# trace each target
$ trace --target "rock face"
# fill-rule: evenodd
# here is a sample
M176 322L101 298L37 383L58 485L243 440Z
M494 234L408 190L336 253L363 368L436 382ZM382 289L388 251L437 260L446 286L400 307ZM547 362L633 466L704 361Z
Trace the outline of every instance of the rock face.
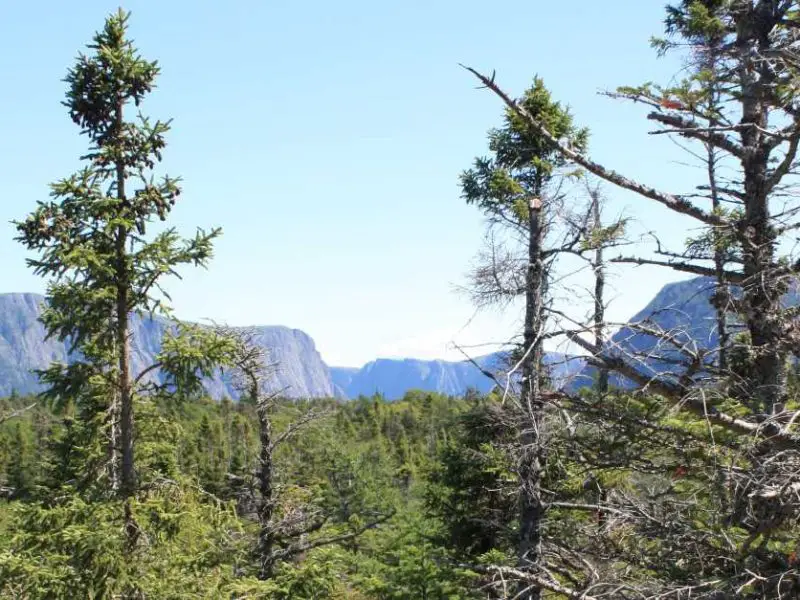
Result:
M448 395L463 395L469 388L486 393L497 384L480 370L483 369L493 373L499 370L507 370L508 355L503 351L474 359L481 369L468 361L451 362L438 360L396 359L380 359L370 362L360 369L332 367L331 371L335 387L347 398L355 398L361 395L369 396L378 392L391 401L400 398L410 389L436 392ZM585 363L581 358L572 358L556 353L547 353L544 359L550 371L550 376L555 385L559 386L582 370ZM505 378L499 378L501 383L505 383Z
M331 397L352 398L379 392L389 399L398 399L411 388L460 396L471 388L485 393L496 384L470 362L406 359L377 359L360 368L328 367L319 355L311 338L301 331L280 326L255 327L257 342L268 350L272 360L279 364L273 387L291 397ZM44 328L38 321L44 298L33 294L0 294L0 397L14 390L21 393L35 392L41 389L32 370L44 368L54 361L64 362L69 359L65 345L53 340L44 341ZM680 331L680 339L689 340L701 347L712 348L717 344L714 309L709 302L714 286L713 280L704 276L665 285L648 305L631 318L630 323L648 320L664 330ZM133 318L132 360L134 372L138 372L148 364L159 350L162 337L171 322L158 318ZM661 372L672 367L668 361L670 349L654 337L624 326L612 337L614 344L626 350L649 355L643 366L653 372ZM553 384L571 391L591 384L597 372L581 358L548 352L545 357ZM217 376L206 384L212 397L237 396L227 376ZM482 368L492 371L502 366L507 359L506 353L495 353L475 359ZM786 306L800 305L800 294L795 286L783 299ZM626 381L612 377L612 384L625 387Z
M44 327L37 320L41 312L42 297L31 294L2 294L0 298L0 395L8 395L13 390L23 393L34 392L41 390L35 375L30 371L44 368L53 362L66 362L67 354L64 344L54 341L45 341Z
M53 362L67 362L69 358L66 345L56 340L45 340L45 331L38 318L41 314L44 298L34 294L0 294L0 396L9 395L13 389L20 393L35 393L42 389L33 370L44 368ZM280 363L273 385L276 390L285 389L285 395L292 397L331 397L334 393L329 369L317 351L312 339L302 331L279 326L254 327L257 342L268 350L271 360ZM163 334L170 325L167 319L136 316L131 321L133 333L131 344L132 369L135 375L153 361L153 357L159 352ZM208 393L217 398L224 396L237 397L228 377L218 376L207 382Z
M655 326L664 332L668 332L675 341L702 349L713 349L717 347L719 339L716 322L716 312L710 302L715 286L714 279L709 277L698 277L665 285L646 306L629 320L630 324L646 322L648 326ZM613 346L628 354L646 358L638 362L638 367L645 375L678 376L681 370L675 366L675 360L680 356L674 346L655 336L623 326L612 338ZM573 390L591 383L596 373L594 368L586 367L570 384L567 389ZM800 305L800 289L794 284L781 301L786 307ZM631 387L632 383L618 376L612 376L611 383L618 387ZM732 334L742 331L742 327L731 317L728 331ZM735 297L742 292L735 288L731 290Z

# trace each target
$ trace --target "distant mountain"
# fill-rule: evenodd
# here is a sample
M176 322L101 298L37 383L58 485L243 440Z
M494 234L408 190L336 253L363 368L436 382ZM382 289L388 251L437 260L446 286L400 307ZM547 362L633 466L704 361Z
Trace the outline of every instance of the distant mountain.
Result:
M258 342L268 350L279 370L274 382L274 389L284 389L289 397L333 397L352 398L379 392L389 399L401 398L407 390L416 389L460 396L471 388L485 393L496 384L469 361L456 361L379 358L359 368L327 367L317 351L313 341L305 332L280 326L255 327ZM36 392L40 387L32 370L45 367L54 361L69 360L64 344L54 341L44 341L44 329L38 321L43 301L43 297L33 294L0 294L0 396L9 394L14 389L21 393ZM647 320L665 330L680 331L681 338L710 349L717 344L715 313L709 302L714 286L713 278L700 277L666 285L629 323ZM654 337L624 326L612 338L614 344L625 350L648 354L649 358L641 365L644 369L662 373L671 368L668 361L672 349ZM166 319L133 318L132 360L134 372L139 372L159 350L163 333L171 324ZM553 384L572 391L591 384L596 374L595 369L586 365L585 359L548 352L545 357ZM227 376L219 376L206 383L212 397L237 397ZM508 359L506 352L499 352L474 359L483 370L501 371ZM784 298L785 305L800 305L800 294L795 286ZM624 380L615 378L614 385L626 385Z
M401 398L409 389L436 392L448 395L463 395L469 388L484 393L490 391L497 384L481 370L497 375L509 369L507 352L498 352L473 359L478 366L467 360L454 362L440 360L398 359L379 359L368 363L361 368L348 368L332 367L331 372L334 385L339 393L348 398L355 398L361 395L368 396L379 393L390 400ZM550 367L550 375L555 385L559 386L580 372L586 364L580 356L571 358L559 353L546 353L544 362ZM499 376L500 384L505 384L505 377Z
M719 342L715 310L710 301L715 288L715 280L710 277L697 277L665 285L648 304L627 322L632 324L643 323L650 327L654 326L664 332L669 332L673 340L701 349L715 349ZM674 365L674 359L678 358L678 352L673 344L665 342L663 338L639 331L628 325L619 329L611 338L613 348L630 355L647 358L639 363L638 368L644 373L652 375L680 372ZM587 366L567 387L571 390L590 384L596 373L595 368ZM793 285L782 300L784 306L795 306L800 304L800 287ZM741 324L731 317L729 323L729 332L734 333L742 330ZM626 387L632 384L620 377L612 379L612 384L621 387ZM741 293L736 287L731 290L735 296Z
M359 368L349 367L330 367L330 371L335 394L339 397L347 398L348 396L347 390L352 387L354 378L356 377L360 370Z
M495 384L469 361L451 362L441 360L397 359L382 358L370 362L359 369L332 367L331 372L334 385L345 397L355 398L361 395L369 396L378 393L391 400L400 398L410 389L436 392L448 395L460 395L470 388L483 392L490 390ZM498 353L478 358L476 362L484 368L492 369L502 356Z
M44 297L33 294L0 294L0 396L7 395L13 390L22 393L34 393L42 389L33 370L43 368L56 361L67 362L69 358L65 344L52 340L44 341L45 331L38 319L42 311ZM317 351L312 339L302 331L281 326L254 326L256 342L269 351L271 360L278 363L278 371L273 383L274 389L286 389L286 395L292 397L332 397L334 392L329 369ZM132 320L133 333L131 342L132 370L136 374L151 362L160 349L161 340L170 323L167 319L135 316ZM212 397L237 396L228 376L217 376L206 384Z

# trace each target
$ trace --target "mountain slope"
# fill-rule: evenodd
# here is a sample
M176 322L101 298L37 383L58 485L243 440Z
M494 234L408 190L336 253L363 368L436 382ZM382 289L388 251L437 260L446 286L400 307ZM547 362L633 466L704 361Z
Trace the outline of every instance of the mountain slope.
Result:
M463 395L469 388L485 393L497 385L491 378L484 374L482 370L498 375L508 370L508 354L502 351L476 358L477 366L469 361L456 361L405 359L379 359L366 364L361 369L332 367L331 372L335 386L348 398L355 398L361 395L367 396L378 393L390 400L399 399L407 390L414 389L452 395ZM554 385L559 386L583 369L585 362L580 358L573 358L557 353L546 353L544 359L549 368ZM499 376L500 383L505 384L505 377Z
M69 358L66 345L55 340L44 340L44 328L38 321L44 300L42 296L31 294L0 294L0 396L7 395L13 390L22 393L35 393L41 389L33 370L43 368L54 362L67 362ZM302 331L281 326L254 326L256 341L269 351L271 361L280 363L273 385L274 390L286 389L285 394L291 397L331 397L334 393L329 370L316 349L313 340ZM170 323L167 319L135 316L131 322L133 333L131 343L132 369L135 375L151 362L160 349L161 340ZM228 376L218 376L206 383L212 397L237 396Z
M710 277L696 277L665 285L647 305L629 320L630 324L643 324L668 332L673 340L700 349L712 350L718 346L719 338L716 323L716 312L710 302L715 286L715 280ZM663 338L639 331L630 325L619 329L611 338L612 353L621 352L639 357L647 357L638 364L640 371L651 375L681 372L673 363L680 355L673 344L665 342ZM587 367L570 384L568 389L573 390L591 383L597 370ZM786 307L800 305L800 289L794 284L783 298L782 302ZM630 387L632 383L620 377L612 377L612 384L621 387ZM735 319L731 318L729 332L734 333L743 330ZM735 288L731 292L737 296L741 291Z

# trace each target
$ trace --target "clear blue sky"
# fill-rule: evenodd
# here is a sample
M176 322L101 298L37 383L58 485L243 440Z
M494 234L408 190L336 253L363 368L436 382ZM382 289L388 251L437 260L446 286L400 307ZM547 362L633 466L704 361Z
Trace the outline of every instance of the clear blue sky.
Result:
M282 324L308 331L328 364L356 366L379 356L455 357L448 342L501 341L511 333L517 315L480 314L475 320L468 299L455 292L482 240L483 218L459 198L458 174L485 151L485 132L498 123L503 107L456 65L460 62L497 73L498 80L509 92L520 93L538 72L558 98L570 104L579 122L592 128L592 155L617 169L673 191L687 190L686 169L671 162L681 156L669 141L650 138L642 111L598 95L598 90L650 80L665 81L678 69L675 60L658 60L648 46L648 37L661 32L662 2L595 2L475 1L201 2L151 0L124 3L132 11L131 32L145 57L159 59L164 73L145 111L156 118L175 118L163 170L184 177L184 191L173 221L186 234L196 226L223 226L224 232L209 270L189 272L169 286L178 316L188 319L210 318L235 324ZM3 2L0 6L0 182L0 256L2 260L0 291L43 291L45 285L28 271L9 220L23 218L48 191L47 184L72 172L85 145L61 104L66 70L117 2L50 2ZM629 268L616 275L612 317L622 319L638 311L673 273ZM687 234L687 222L665 210L607 187L617 209L678 241Z

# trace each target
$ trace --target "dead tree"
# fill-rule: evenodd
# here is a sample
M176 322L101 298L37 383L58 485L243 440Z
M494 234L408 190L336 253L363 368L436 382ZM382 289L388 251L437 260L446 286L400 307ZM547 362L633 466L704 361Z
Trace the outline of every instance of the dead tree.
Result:
M787 357L798 353L796 308L784 309L781 299L797 277L800 261L779 255L780 243L798 227L800 207L788 192L793 181L800 138L800 106L796 95L798 73L796 2L776 0L737 1L725 3L681 2L668 13L677 35L696 48L708 47L708 27L718 30L716 104L726 108L715 113L701 105L675 95L671 90L649 86L621 89L620 94L651 108L647 118L659 124L658 132L698 143L736 171L728 186L711 173L712 209L697 203L692 196L664 192L624 176L591 158L550 130L548 123L501 90L493 78L469 69L504 101L509 110L562 156L607 181L680 214L730 240L734 254L695 255L665 251L664 259L633 257L629 262L664 266L685 273L707 276L741 291L727 301L747 330L746 361L734 361L724 341L724 370L710 363L708 351L680 332L660 329L649 322L633 324L631 330L655 338L666 351L656 358L666 369L654 370L647 361L620 348L608 348L597 356L595 345L584 338L585 329L576 328L571 339L588 352L594 365L612 370L647 392L635 397L655 412L615 414L563 398L570 408L601 416L604 430L620 432L625 422L625 435L649 445L641 432L695 446L699 455L717 457L702 466L703 474L692 473L691 465L677 464L663 491L642 489L636 497L608 498L626 524L636 522L639 535L659 540L661 550L675 562L647 584L618 583L604 589L593 582L592 594L607 593L619 597L721 598L796 597L800 577L795 553L782 553L797 536L796 524L800 513L800 437L796 432L796 413L787 412ZM681 495L670 481L687 477L709 494L707 505ZM714 385L718 375L737 379L744 392L732 399ZM626 453L623 460L643 473L656 473L660 465ZM634 569L645 567L635 555L617 547L611 556ZM668 406L680 418L679 426L662 419ZM691 84L705 94L711 88L699 79ZM698 528L696 522L713 522L715 529ZM735 210L723 210L723 203L733 204ZM675 445L676 458L682 455L681 445ZM574 590L585 584L576 578ZM686 560L687 548L696 553ZM601 460L622 460L611 455Z
M599 196L579 210L572 208L580 194L569 186L576 174L562 169L566 164L543 146L544 140L526 132L513 117L507 116L504 128L490 132L490 147L494 154L493 159L476 159L474 168L462 175L462 186L467 202L477 204L488 217L490 226L489 247L472 276L473 299L481 306L511 304L517 299L524 301L522 341L512 358L504 385L504 398L513 402L516 408L507 414L518 434L513 454L516 459L519 512L517 567L524 572L542 576L552 565L544 554L552 555L554 540L544 538L546 512L553 501L544 485L553 438L550 432L554 415L545 383L547 370L543 362L544 340L561 335L557 327L548 326L548 317L558 315L551 286L554 280L553 266L561 256L570 255L579 257L583 268L594 267L599 276L594 292L602 308L603 304L604 273L602 248L613 242L622 227L620 223L604 229L599 221ZM561 136L571 138L574 146L583 145L586 133L572 125L569 113L550 101L542 82L538 80L520 101L559 126ZM545 586L537 586L534 579L518 582L517 594L522 598L539 599ZM586 330L595 332L600 346L604 336L603 309L591 316Z
M461 177L463 196L468 203L477 205L494 225L500 225L521 241L526 249L524 256L524 277L520 278L525 302L522 343L512 373L521 370L519 409L522 415L518 431L519 448L517 470L519 482L519 521L517 559L519 568L537 573L542 567L542 520L544 511L542 499L542 476L546 467L547 453L544 412L545 404L541 394L542 361L547 297L547 265L554 257L544 246L547 226L560 193L552 188L555 172L565 162L549 148L545 140L521 127L512 112L506 112L504 126L489 133L489 144L494 156L490 159L480 158ZM567 137L578 146L585 144L586 132L574 126L569 112L551 100L549 92L539 78L520 100L531 110L558 128L558 135ZM521 583L519 597L535 600L541 598L541 588ZM496 284L500 282L496 271L489 270L487 282L490 300L497 299ZM510 290L510 298L518 296L520 289Z
M255 503L255 513L259 528L254 553L258 561L258 577L263 580L271 579L278 564L318 547L349 542L369 530L379 526L392 518L392 514L372 515L356 528L344 534L325 535L322 531L331 516L314 506L295 507L292 511L281 511L279 489L276 480L275 452L280 445L288 441L309 424L328 415L330 411L325 408L309 408L280 432L273 431L271 414L284 390L274 391L271 385L278 365L270 362L267 351L258 341L255 330L217 326L217 332L223 337L233 340L235 349L229 362L233 372L233 384L243 398L254 406L259 425L259 460L255 475L255 487L258 491Z
M532 565L536 570L539 566L542 552L541 525L543 510L541 486L542 471L546 460L546 449L543 436L544 426L544 403L541 392L540 372L542 368L542 337L544 322L543 306L546 280L543 256L541 218L542 200L538 197L532 197L529 202L529 224L528 263L526 282L521 391L520 403L526 417L520 436L521 452L519 463L520 493L520 524L518 557L521 567L528 568ZM527 596L532 600L540 597L540 592L534 588Z
M259 527L258 539L256 551L259 561L259 578L268 579L272 577L275 564L276 527L274 521L274 513L276 505L274 482L274 466L273 453L275 444L269 413L275 400L280 394L268 391L268 383L274 375L276 365L270 364L266 351L255 339L255 331L225 327L218 327L220 334L235 341L235 348L232 363L235 376L234 385L245 399L255 407L259 425L259 459L256 477L259 494L256 511Z
M764 415L779 411L785 403L786 385L787 329L792 328L780 302L797 267L782 263L776 253L780 238L797 228L797 206L789 204L777 211L769 209L777 202L787 177L793 172L800 138L800 112L794 99L776 91L783 86L791 86L798 64L793 47L799 32L791 24L793 3L779 0L761 0L757 2L734 1L717 19L725 34L718 57L726 76L726 90L721 102L737 107L742 118L736 119L734 109L716 116L711 128L698 121L697 107L661 96L651 88L624 89L631 97L652 108L647 117L663 127L659 131L710 145L738 165L741 190L716 190L734 197L743 205L742 215L724 215L705 209L683 196L660 191L619 174L560 141L542 122L501 90L492 79L473 71L489 87L499 94L510 109L563 155L601 178L708 226L719 228L734 238L742 253L742 268L724 272L724 276L732 283L742 287L743 294L738 307L747 328L753 353L754 369L750 387L758 408ZM716 276L716 270L687 260L647 261L668 266L679 271ZM690 39L690 43L703 44L703 39Z

